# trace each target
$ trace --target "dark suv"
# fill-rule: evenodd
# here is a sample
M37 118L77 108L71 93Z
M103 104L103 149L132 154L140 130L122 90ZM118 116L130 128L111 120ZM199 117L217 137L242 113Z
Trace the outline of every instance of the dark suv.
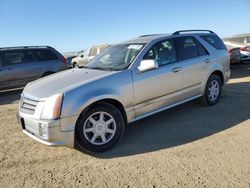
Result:
M39 78L67 69L67 60L57 51L53 48L48 46L26 46L24 47L16 47L0 48L0 90L15 88L23 87L28 83Z

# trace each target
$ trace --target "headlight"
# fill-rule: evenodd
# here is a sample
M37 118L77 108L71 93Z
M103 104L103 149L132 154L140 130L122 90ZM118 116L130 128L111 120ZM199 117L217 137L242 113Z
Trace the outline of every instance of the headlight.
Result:
M41 116L41 119L50 120L52 120L59 119L61 114L61 110L63 98L63 94L58 94L53 96L52 96L47 99L44 105Z

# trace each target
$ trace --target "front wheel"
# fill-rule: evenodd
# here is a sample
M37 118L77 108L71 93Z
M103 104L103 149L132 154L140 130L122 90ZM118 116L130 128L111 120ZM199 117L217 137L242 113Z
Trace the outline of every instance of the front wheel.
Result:
M201 99L202 104L207 105L213 105L217 103L220 97L222 88L222 83L220 77L214 74L212 74L209 78L206 85L205 92Z
M75 137L76 144L80 149L91 152L102 152L108 150L120 141L123 135L125 128L125 123L122 115L120 111L112 105L107 103L101 102L103 103L99 103L88 110L84 111L78 119L75 131Z

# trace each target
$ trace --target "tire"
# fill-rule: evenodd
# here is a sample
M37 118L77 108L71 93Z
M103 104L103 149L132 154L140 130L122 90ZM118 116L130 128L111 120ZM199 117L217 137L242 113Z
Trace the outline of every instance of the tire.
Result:
M86 110L82 112L76 124L75 133L75 143L78 148L84 151L91 152L102 152L107 150L111 148L117 144L121 139L124 133L125 129L125 124L124 119L120 111L112 105L104 102L101 102Z
M209 106L214 105L218 102L221 95L222 87L222 82L219 76L212 74L209 78L206 84L205 92L204 94L201 98L201 103L204 105Z
M74 68L78 67L77 63L75 61L72 65L73 69Z

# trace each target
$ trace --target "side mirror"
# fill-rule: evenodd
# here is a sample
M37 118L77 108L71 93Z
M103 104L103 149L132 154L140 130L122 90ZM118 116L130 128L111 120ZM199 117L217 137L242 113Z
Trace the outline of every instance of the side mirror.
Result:
M150 70L158 68L158 63L154 60L142 60L138 68L140 72L144 72Z

